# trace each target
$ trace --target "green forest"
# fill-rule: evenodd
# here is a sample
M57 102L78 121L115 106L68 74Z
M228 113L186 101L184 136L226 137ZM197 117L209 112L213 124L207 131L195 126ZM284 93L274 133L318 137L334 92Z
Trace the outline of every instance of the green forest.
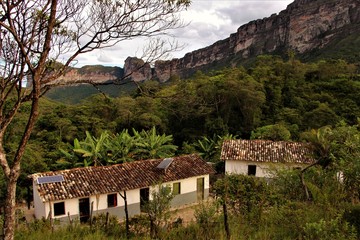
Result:
M162 230L157 237L164 239L360 239L360 79L359 66L342 60L323 60L312 63L304 63L294 58L286 59L276 56L265 55L258 57L251 65L197 73L189 79L183 79L173 76L169 82L163 83L153 80L141 83L135 88L127 88L126 94L119 87L119 97L109 96L101 92L83 100L77 104L69 104L45 97L41 99L40 114L23 158L21 176L18 183L17 196L19 202L28 199L31 182L28 175L33 173L85 166L113 164L136 160L165 157L198 152L207 162L213 162L218 173L212 182L213 193L219 201L204 204L197 207L195 212L196 222L186 226L179 226ZM309 202L300 183L300 174L298 170L279 172L276 179L269 184L260 179L243 176L223 176L215 182L224 169L219 158L222 140L231 138L244 139L266 139L278 141L310 141L318 148L319 165L306 171L306 179L312 196ZM102 228L98 220L99 226L86 227L78 225L60 228L52 239L117 239L125 238L124 226L110 222L110 227ZM40 239L51 233L51 228L46 221L36 221L30 227L19 224L16 239ZM17 126L27 124L21 116L29 111L30 105L23 105L21 111L5 136L8 155L14 154L21 135ZM0 204L4 205L5 189L4 178L0 175ZM140 229L132 229L132 237L148 239L148 234ZM227 206L229 230L224 222L224 206ZM340 183L335 176L340 170L344 175L344 182Z

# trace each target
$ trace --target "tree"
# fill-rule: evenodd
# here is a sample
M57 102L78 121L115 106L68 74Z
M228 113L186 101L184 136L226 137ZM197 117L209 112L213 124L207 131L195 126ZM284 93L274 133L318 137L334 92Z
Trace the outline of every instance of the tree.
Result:
M39 113L39 99L52 85L53 81L61 76L76 59L80 55L94 50L112 46L120 42L134 38L158 36L170 30L182 26L176 13L187 7L191 1L185 0L146 0L134 1L130 0L118 1L55 0L23 1L19 0L6 0L0 2L0 70L0 164L4 173L7 187L5 215L3 227L4 239L14 239L16 185L20 172L21 161L27 144ZM30 109L21 139L17 143L16 155L10 159L7 155L5 138L9 127L19 112L22 105L27 101L31 102ZM153 41L153 46L145 52L156 58L165 52L157 50L159 45L164 45L163 41Z
M225 231L228 239L230 239L230 232L228 222L228 215L231 209L233 214L242 216L247 217L248 220L251 221L259 222L264 207L269 204L270 193L269 188L266 182L262 179L256 178L252 176L243 175L237 174L233 174L229 175L225 175L224 178L217 180L214 185L214 192L221 205L223 206L224 222Z
M116 163L129 162L134 160L133 155L134 157L134 153L136 146L136 139L132 136L129 134L127 129L124 129L124 130L110 137L109 142L108 140L105 144L106 149L109 151L110 159L107 159L108 163Z
M251 133L251 139L263 139L277 141L289 141L291 137L291 133L290 132L284 124L276 124L272 125L269 125L257 128Z
M109 135L106 131L101 134L99 138L94 137L90 133L86 131L86 137L84 141L80 141L76 138L74 141L74 147L73 151L77 153L80 153L84 159L84 166L88 166L92 164L97 167L102 162L98 162L102 160L106 157L104 155L106 154L104 150L106 145L106 141L108 140L109 136Z
M223 200L225 195L227 203L236 214L246 216L249 218L247 219L255 218L255 220L259 220L264 207L269 203L268 197L270 196L269 188L267 184L263 179L245 175L237 174L230 174L221 179L216 182L214 187L216 196Z
M338 175L337 177L342 182L349 200L357 204L360 200L360 190L359 186L360 180L359 176L360 168L360 136L359 125L349 126L344 122L340 122L337 126L333 128L326 126L303 134L303 138L312 143L314 149L316 161L312 164L301 170L301 179L307 198L310 199L310 195L308 191L308 187L304 178L304 173L310 168L316 165L319 165L328 171L332 170L334 175Z
M301 176L300 174L302 184L304 188L305 193L307 200L311 200L310 195L307 184L306 185L305 178L305 172L309 169L317 165L320 165L324 167L328 166L331 161L330 148L331 147L330 136L332 135L332 131L331 127L327 126L325 126L321 128L316 130L314 129L309 132L304 134L304 138L311 142L314 148L314 152L316 161L302 169L301 172Z
M171 187L167 186L163 186L162 184L157 184L157 189L151 192L151 200L147 202L145 208L150 224L150 235L152 239L159 239L161 232L161 226L165 224L170 217L170 213L169 211L171 206L171 202L174 196L171 191Z
M207 161L214 162L214 163L219 162L220 158L221 150L224 140L233 140L237 138L236 134L235 136L231 134L227 134L223 136L215 135L211 138L204 136L203 137L192 144L194 148L203 159Z
M172 140L173 140L172 135L168 135L162 134L163 135L158 135L154 126L153 128L147 131L143 130L139 132L133 129L134 136L136 140L136 144L137 148L134 152L136 154L138 159L159 158L171 157L177 149L176 145L171 144Z

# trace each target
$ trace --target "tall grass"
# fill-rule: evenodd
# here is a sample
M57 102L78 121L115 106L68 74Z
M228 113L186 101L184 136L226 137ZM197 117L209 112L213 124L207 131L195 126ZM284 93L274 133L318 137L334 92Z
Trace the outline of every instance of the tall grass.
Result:
M246 240L299 239L313 239L326 240L330 239L339 240L346 239L353 240L357 239L356 232L356 227L345 221L350 218L347 214L343 216L343 207L329 209L328 205L305 202L288 201L277 206L272 206L265 210L261 216L251 219L238 213L230 213L229 218L229 222L232 240ZM30 223L21 223L17 228L15 239L20 240L57 240L80 239L89 240L126 239L126 235L124 223L119 223L114 217L106 227L102 221L98 220L91 227L87 224L73 223L72 225L62 226L57 225L53 230L48 221L37 220ZM199 240L222 239L227 239L225 234L221 209L217 208L212 202L205 205L200 205L195 212L196 220L185 225L178 224L170 226L162 231L161 239L176 240L199 239ZM132 230L131 239L150 239L146 221L132 221ZM352 218L357 219L358 215L357 213Z

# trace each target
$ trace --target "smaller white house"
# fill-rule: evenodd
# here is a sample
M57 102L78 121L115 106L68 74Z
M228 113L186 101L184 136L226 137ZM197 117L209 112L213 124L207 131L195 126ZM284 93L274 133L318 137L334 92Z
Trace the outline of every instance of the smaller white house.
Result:
M58 219L62 222L66 222L77 217L80 221L85 222L90 218L91 214L105 213L107 212L120 218L125 217L125 205L124 200L126 195L127 204L129 216L139 214L145 203L151 199L151 192L156 189L156 184L161 183L171 187L175 196L172 201L172 207L175 207L200 201L207 198L209 194L209 174L213 173L213 169L203 160L197 155L193 154L191 155L181 156L172 158L138 161L110 166L88 167L58 171L32 174L35 215L36 218L53 218Z
M229 173L251 175L261 177L271 178L274 170L296 168L302 168L315 162L312 145L308 143L264 140L225 140L222 146L221 156L221 160L225 162L225 172Z

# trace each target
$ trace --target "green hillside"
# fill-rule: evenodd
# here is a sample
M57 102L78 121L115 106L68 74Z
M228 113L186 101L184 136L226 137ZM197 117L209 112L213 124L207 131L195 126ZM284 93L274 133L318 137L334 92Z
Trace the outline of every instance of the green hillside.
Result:
M79 103L83 100L96 94L103 93L109 96L114 97L118 97L132 92L136 89L136 85L133 83L127 83L129 84L119 85L112 84L108 85L102 85L98 86L97 85L98 89L93 86L89 84L83 84L68 86L55 87L50 90L45 96L53 100L64 103L71 104L75 104Z

